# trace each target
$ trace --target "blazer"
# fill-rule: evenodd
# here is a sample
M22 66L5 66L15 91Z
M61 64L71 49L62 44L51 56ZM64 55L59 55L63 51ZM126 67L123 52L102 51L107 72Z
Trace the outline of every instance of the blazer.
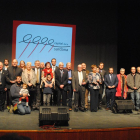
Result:
M74 73L73 71L72 84L73 89L75 89L77 93L79 85L78 71L75 71ZM87 83L86 73L82 71L83 75L83 80ZM85 86L87 85L83 85L81 86L83 91L87 90L86 89Z
M104 71L103 69L101 73L99 70L99 72L103 78L105 77L106 73L105 69Z
M68 79L68 71L64 69L63 70L63 75L61 79L61 75L60 70L58 67L55 71L55 84L56 90L60 90L60 85L64 85L64 88L62 88L66 91L67 91Z
M134 86L138 89L135 91L140 92L140 75L136 73L135 76L136 76L135 79L135 86L134 84L134 80L132 74L128 74L127 77L127 78L128 92L132 92L135 90L133 88Z
M36 82L37 80L36 76L35 71L31 69L32 76L31 79L30 83L34 86L36 86ZM22 73L22 82L26 84L28 84L29 83L26 75L26 71L25 69Z
M1 89L7 88L6 87L6 81L7 71L6 70L2 70L1 78L2 86L1 84Z
M17 67L16 66L15 75L13 73L13 66L11 66L7 68L7 73L6 77L7 83L7 87L9 90L12 84L13 86L13 84L9 82L15 80L16 80L17 75L18 76L21 76L22 75L22 71L23 71L21 68Z
M40 84L41 82L42 70L44 69L40 68L39 67L40 71ZM31 69L34 70L35 73L35 68Z
M75 71L71 70L71 78L73 77L74 72ZM71 84L72 84L72 80L71 80ZM68 79L68 81L69 81L69 80Z
M112 79L111 81L108 73L106 76L105 74L105 78L104 82L106 86L106 92L116 92L116 88L118 84L118 79L116 74L113 74ZM109 86L113 86L114 84L115 87L110 89L110 88L107 87Z

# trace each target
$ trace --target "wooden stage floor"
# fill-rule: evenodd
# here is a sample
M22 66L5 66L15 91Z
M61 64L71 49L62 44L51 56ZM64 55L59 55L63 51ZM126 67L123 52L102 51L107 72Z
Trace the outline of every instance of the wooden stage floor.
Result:
M129 114L124 114L122 113L118 114L114 114L110 112L112 111L107 111L103 108L104 109L97 111L99 112L89 112L91 111L83 112L80 111L78 112L71 111L70 113L70 117L69 126L61 126L60 129L66 129L70 130L75 129L98 129L115 128L134 127L140 127L140 115L137 111L133 111L133 113ZM16 114L11 114L5 110L4 112L0 112L0 130L45 130L41 128L39 126L39 111L32 111L31 114L23 115L23 116Z

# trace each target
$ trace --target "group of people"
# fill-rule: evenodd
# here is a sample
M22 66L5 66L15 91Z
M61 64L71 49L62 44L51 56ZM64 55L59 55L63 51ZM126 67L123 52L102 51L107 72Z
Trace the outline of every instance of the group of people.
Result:
M22 115L27 114L34 110L38 110L41 105L47 106L54 105L60 106L60 105L69 107L69 111L72 111L73 106L72 101L74 95L74 111L76 112L80 111L84 112L88 110L88 97L90 92L90 112L96 112L102 108L102 96L105 88L106 102L106 110L112 110L116 98L117 99L128 99L128 94L131 95L131 100L134 102L136 111L139 111L140 97L140 67L137 68L137 74L135 67L131 67L131 73L126 76L125 73L125 69L123 68L120 69L120 74L113 74L113 69L111 66L108 70L108 75L104 69L104 63L101 62L98 67L95 65L91 65L91 73L86 68L86 63L78 64L76 72L71 69L71 62L66 63L66 69L61 61L58 67L56 65L56 59L54 58L49 62L44 63L36 60L34 64L35 66L33 69L31 62L25 63L22 59L18 67L18 61L15 59L12 60L12 64L10 67L8 58L4 60L4 64L0 61L0 110L4 111L5 104L7 105L7 109L11 112L17 113ZM135 101L135 96L136 98L136 104Z

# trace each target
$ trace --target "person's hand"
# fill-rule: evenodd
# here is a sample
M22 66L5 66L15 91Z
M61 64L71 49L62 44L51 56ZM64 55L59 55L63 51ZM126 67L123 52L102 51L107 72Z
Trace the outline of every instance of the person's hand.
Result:
M77 92L75 91L77 90L73 89L74 92Z
M93 82L93 84L98 84L95 82Z
M115 85L113 85L112 88L115 88Z
M6 91L7 91L7 88L3 89Z
M53 87L52 84L49 84L49 87L52 88Z
M22 99L25 99L25 97L22 97Z
M111 86L108 86L108 88L111 88Z
M136 90L138 88L134 87L132 88Z
M33 85L30 83L28 83L29 88L31 86Z
M47 83L45 83L45 87L48 87L50 85Z
M16 83L16 80L12 81L9 82L11 83Z
M87 82L82 82L82 85L85 85L86 83Z
M69 80L72 80L71 76L70 78L69 76Z
M60 88L63 89L64 85L60 85Z
M99 82L99 78L98 80L95 81Z
M27 97L28 96L27 93L23 93L23 95L22 93L23 97Z

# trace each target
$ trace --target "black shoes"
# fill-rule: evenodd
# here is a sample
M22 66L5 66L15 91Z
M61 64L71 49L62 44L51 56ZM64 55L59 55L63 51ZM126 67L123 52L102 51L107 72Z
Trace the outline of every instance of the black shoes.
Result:
M78 112L78 109L76 108L75 107L74 112Z

